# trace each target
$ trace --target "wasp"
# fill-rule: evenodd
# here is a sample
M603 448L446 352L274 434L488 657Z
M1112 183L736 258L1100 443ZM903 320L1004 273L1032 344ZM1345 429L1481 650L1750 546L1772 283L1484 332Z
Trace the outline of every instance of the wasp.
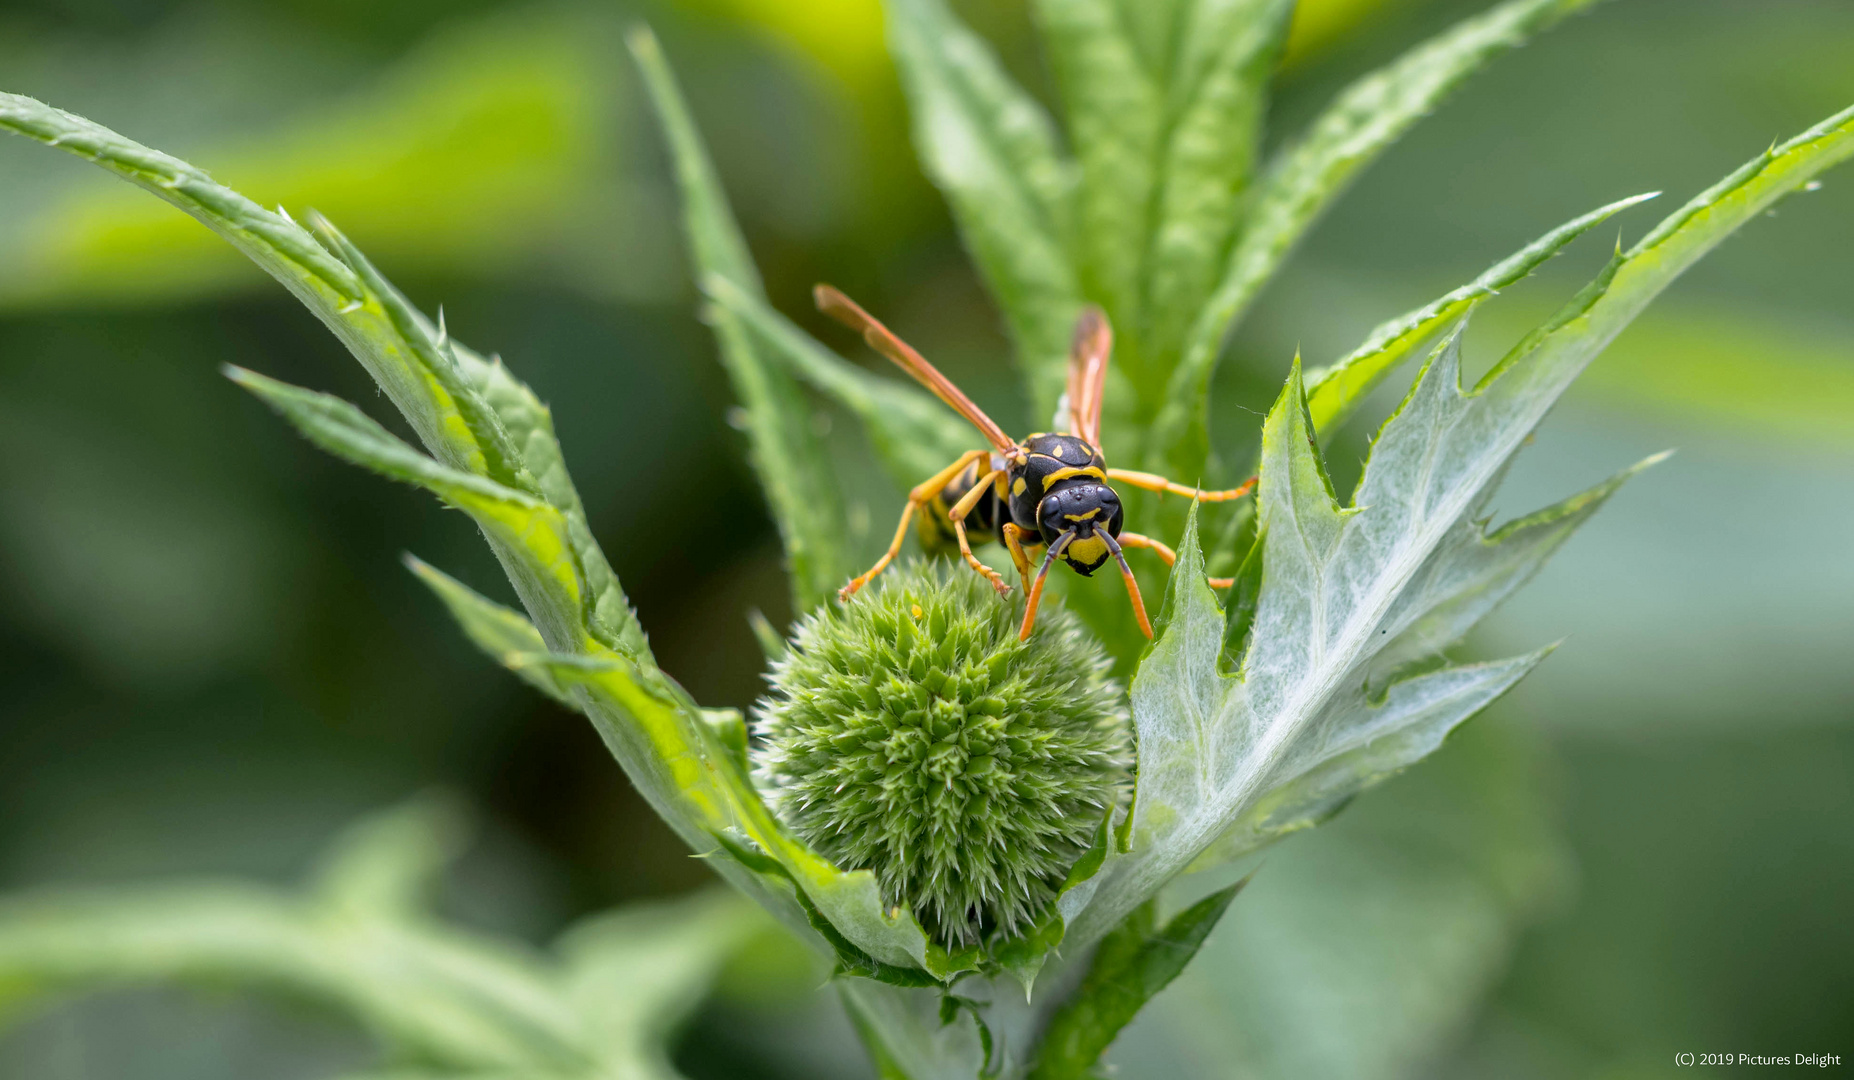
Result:
M891 544L874 566L839 590L844 601L882 572L899 553L911 521L920 514L922 542L929 550L945 547L948 531L965 561L1002 595L1011 592L1003 577L973 556L972 545L1002 539L1029 591L1019 639L1030 637L1049 569L1058 559L1086 578L1112 558L1117 562L1141 630L1150 639L1152 631L1140 591L1123 552L1127 548L1151 549L1170 566L1176 561L1173 550L1155 539L1124 530L1124 507L1110 482L1216 502L1240 499L1254 488L1255 477L1234 489L1205 491L1151 473L1109 468L1100 447L1099 427L1105 378L1112 347L1112 328L1099 308L1085 308L1078 320L1069 357L1066 400L1070 430L1035 434L1014 441L946 377L866 311L833 287L821 284L813 290L817 308L860 333L868 345L894 362L974 426L992 446L970 451L911 490ZM1038 548L1044 553L1033 580L1030 560ZM1233 579L1211 579L1214 586L1228 587Z

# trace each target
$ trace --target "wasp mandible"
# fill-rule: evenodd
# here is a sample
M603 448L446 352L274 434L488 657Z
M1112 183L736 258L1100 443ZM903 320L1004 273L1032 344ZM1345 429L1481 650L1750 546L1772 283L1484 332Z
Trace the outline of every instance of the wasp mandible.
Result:
M1151 548L1170 566L1175 562L1174 550L1149 536L1123 531L1124 509L1109 480L1151 491L1189 496L1212 502L1240 499L1254 487L1255 477L1230 490L1204 491L1150 473L1108 468L1100 448L1099 427L1105 379L1113 336L1104 312L1087 307L1078 319L1070 354L1067 385L1070 431L1033 434L1020 441L1012 440L953 383L883 325L834 287L818 284L813 293L818 309L860 332L867 343L903 369L974 426L991 444L991 450L971 450L911 491L890 547L872 568L839 590L844 601L884 570L900 551L910 521L924 509L921 538L928 549L943 545L949 529L964 560L1002 595L1011 591L1000 575L973 556L972 543L1002 538L1024 582L1031 582L1031 551L1046 549L1029 591L1019 639L1027 639L1032 632L1046 577L1053 562L1059 559L1083 576L1090 576L1111 557L1117 561L1142 632L1151 639L1152 630L1136 580L1124 556L1123 548ZM1211 579L1214 586L1228 587L1232 579Z

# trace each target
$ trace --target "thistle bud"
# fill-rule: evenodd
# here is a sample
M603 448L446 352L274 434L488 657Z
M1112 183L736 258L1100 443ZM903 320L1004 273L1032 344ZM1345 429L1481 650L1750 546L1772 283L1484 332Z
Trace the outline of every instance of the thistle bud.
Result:
M1121 690L1107 675L1111 663L1100 645L1066 610L1048 610L1028 642L1019 642L1016 607L962 567L934 561L889 572L876 588L839 607L826 607L801 622L786 656L772 667L772 691L755 710L755 777L777 813L796 834L843 870L872 870L888 903L910 909L930 936L949 948L1008 939L1030 928L1047 911L1073 864L1087 851L1108 808L1127 786L1130 740Z

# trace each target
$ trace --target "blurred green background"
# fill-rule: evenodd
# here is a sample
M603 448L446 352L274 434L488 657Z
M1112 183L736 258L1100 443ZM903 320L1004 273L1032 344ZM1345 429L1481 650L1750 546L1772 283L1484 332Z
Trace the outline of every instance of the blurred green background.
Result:
M1273 853L1198 960L1111 1052L1124 1077L1659 1077L1677 1051L1854 1053L1854 361L1854 174L1837 173L1712 255L1643 317L1576 387L1514 471L1498 506L1517 513L1562 497L1659 448L1681 450L1614 501L1473 643L1483 656L1568 638L1543 669L1429 762ZM316 453L216 373L228 362L372 403L364 374L294 300L195 222L79 162L12 139L0 154L0 889L207 875L295 881L327 837L357 815L434 786L460 792L480 811L484 834L445 890L446 912L464 923L540 942L577 914L696 887L710 877L636 798L590 728L482 661L397 559L407 549L488 590L501 575L461 518ZM1013 429L1024 427L999 325L913 157L875 0L689 0L616 4L321 0L9 0L0 6L0 86L79 112L198 164L261 202L325 211L415 300L479 350L498 353L550 403L592 519L666 668L708 705L750 705L762 667L744 612L789 619L776 542L728 419L729 396L687 282L663 163L619 37L647 17L679 70L778 306L841 347L805 302L810 283L829 279L880 312ZM1305 245L1235 339L1218 381L1218 439L1246 447L1296 348L1315 364L1343 355L1374 323L1442 293L1561 220L1634 191L1665 190L1661 213L1771 143L1854 101L1854 6L1843 0L1616 0L1494 63L1365 175ZM0 1031L0 1077L319 1077L366 1061L365 1039L337 1017L224 989L119 991L35 1013ZM728 978L679 1053L695 1076L856 1077L868 1068L816 972L774 957ZM1478 6L1453 0L1308 0L1280 79L1279 129L1303 121L1340 85ZM1614 236L1601 232L1476 317L1469 344L1488 359L1599 267ZM1049 91L1021 0L959 4L1033 90ZM842 422L833 434L867 546L899 505ZM1364 454L1363 423L1333 451L1342 483ZM1632 241L1655 208L1621 219Z

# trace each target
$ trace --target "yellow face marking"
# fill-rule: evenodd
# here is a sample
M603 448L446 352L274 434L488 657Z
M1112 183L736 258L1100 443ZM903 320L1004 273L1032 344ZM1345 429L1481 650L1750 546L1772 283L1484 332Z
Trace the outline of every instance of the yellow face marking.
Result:
M1093 518L1100 512L1100 507L1088 510L1085 514L1067 514L1063 515L1064 519L1073 522L1080 522L1089 520Z
M1098 535L1083 539L1072 541L1062 553L1062 558L1088 566L1104 559L1108 551L1105 541Z
M1082 467L1067 467L1056 470L1043 477L1043 489L1047 493L1053 485L1059 481L1079 476L1090 476L1105 483L1106 477L1102 470L1093 465Z
M1025 478L1019 475L1014 481L1011 489L1013 496L1021 496L1025 493L1027 486Z

